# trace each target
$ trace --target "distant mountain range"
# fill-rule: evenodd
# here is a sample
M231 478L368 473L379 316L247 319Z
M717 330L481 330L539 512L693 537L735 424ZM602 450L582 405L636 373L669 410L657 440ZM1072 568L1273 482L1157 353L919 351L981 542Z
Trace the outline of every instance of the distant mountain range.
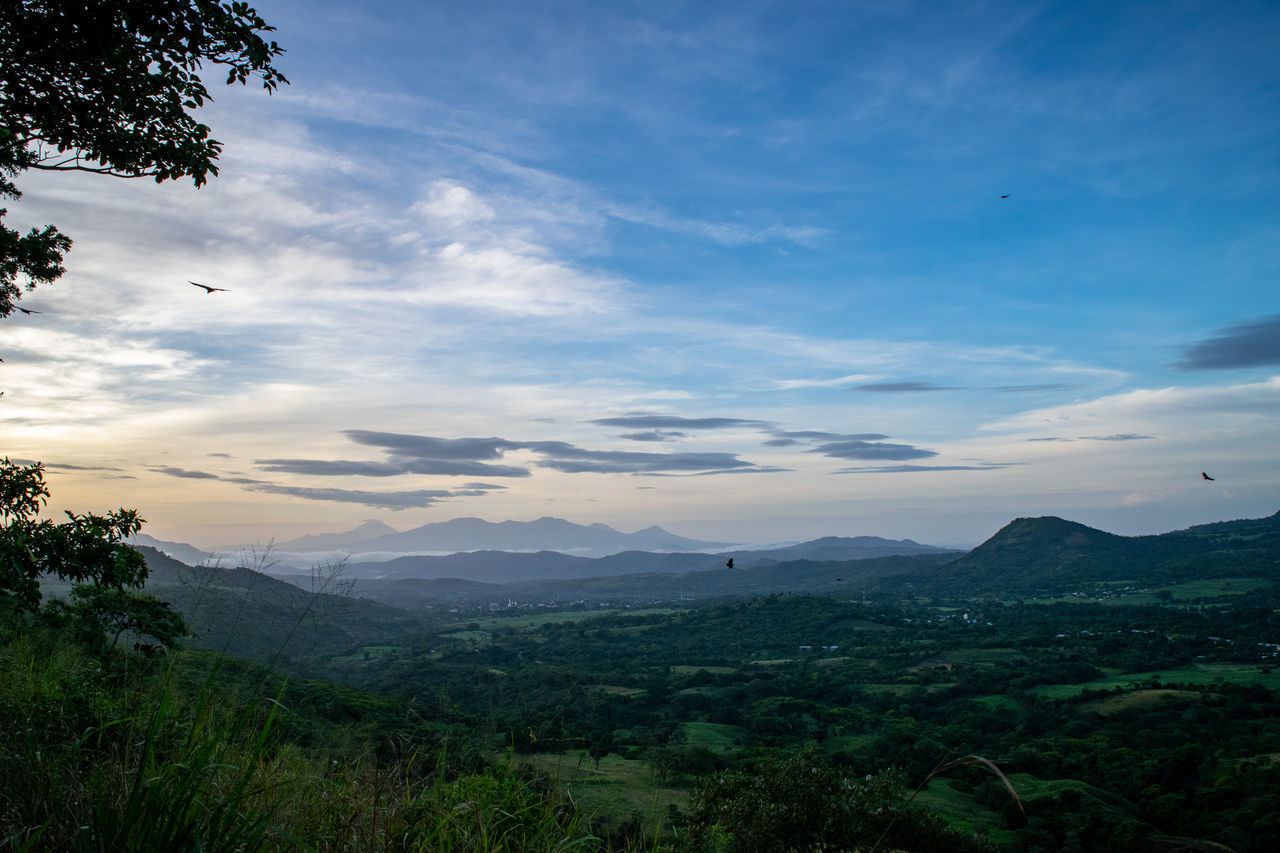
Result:
M344 533L306 536L273 544L275 552L301 554L328 551L345 551L351 554L439 554L485 550L523 552L551 550L584 556L602 556L628 550L662 552L711 550L731 547L733 543L696 540L675 535L655 525L633 533L623 533L602 523L580 525L559 518L547 517L528 522L509 521L495 522L468 517L428 524L401 532L374 520ZM226 553L239 553L245 546L230 546L218 550Z

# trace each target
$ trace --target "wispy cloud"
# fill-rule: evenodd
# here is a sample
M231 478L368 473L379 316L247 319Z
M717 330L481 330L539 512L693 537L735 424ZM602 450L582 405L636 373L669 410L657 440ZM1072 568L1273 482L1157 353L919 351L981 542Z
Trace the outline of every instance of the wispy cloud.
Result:
M975 471L996 470L1008 467L1011 463L1005 464L971 465L937 466L903 465L889 466L857 467L843 468L830 473L834 474L896 473L936 472L947 471Z
M770 425L765 421L720 417L694 418L660 415L630 415L626 416L594 419L588 422L596 425L632 428L653 428L658 429L673 428L695 430L707 430L746 427L764 428Z
M855 386L849 389L850 391L881 393L906 393L931 392L953 390L953 386L944 386L931 383L912 381L904 381L900 382L890 382L872 383Z

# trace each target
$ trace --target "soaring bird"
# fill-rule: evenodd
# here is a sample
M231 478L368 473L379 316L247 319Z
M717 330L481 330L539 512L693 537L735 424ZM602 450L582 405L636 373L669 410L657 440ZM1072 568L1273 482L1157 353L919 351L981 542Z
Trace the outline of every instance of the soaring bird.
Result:
M734 568L734 562L733 558L729 558L725 565L730 569Z
M1202 471L1202 476L1203 480L1212 481L1216 479L1203 472Z
M1000 197L1000 198L1005 199L1009 198L1009 195L1007 194L1002 194Z
M20 306L12 306L27 315L35 314L39 314L43 312L41 312L29 309L24 308Z
M223 288L214 287L188 280L193 285L204 289L206 293L210 294L216 291L225 292L229 292L227 289Z

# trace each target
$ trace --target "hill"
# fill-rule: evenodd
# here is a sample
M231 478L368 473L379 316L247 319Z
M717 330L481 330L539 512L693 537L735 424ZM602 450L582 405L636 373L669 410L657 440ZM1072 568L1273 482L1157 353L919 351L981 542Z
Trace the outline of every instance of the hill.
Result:
M140 547L150 571L145 591L174 605L184 616L194 635L186 644L257 661L297 661L313 656L333 655L363 644L400 635L415 623L402 609L348 595L340 579L317 578L317 591L309 591L245 567L189 566L151 548Z
M1030 595L1056 591L1086 583L1130 582L1141 585L1157 585L1185 580L1245 576L1280 578L1280 512L1269 517L1213 523L1157 535L1122 537L1056 517L1017 518L975 549L940 568L928 585L947 591L965 590L982 593Z
M459 578L482 583L499 584L606 577L640 573L680 574L722 568L731 557L738 569L746 569L804 559L812 562L861 560L884 557L922 554L947 555L954 552L905 540L888 540L877 537L825 538L777 549L725 551L717 554L697 553L670 553L630 550L602 557L591 558L550 551L531 553L490 550L471 551L439 556L422 555L406 556L383 561L352 562L346 565L345 577L362 579ZM277 575L287 579L289 574L278 570Z

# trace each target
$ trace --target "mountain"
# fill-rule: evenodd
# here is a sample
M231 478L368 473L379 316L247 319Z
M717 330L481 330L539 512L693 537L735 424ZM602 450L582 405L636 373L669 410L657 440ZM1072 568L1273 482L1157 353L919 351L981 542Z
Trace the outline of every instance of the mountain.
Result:
M457 553L442 556L412 555L385 561L348 563L344 568L344 577L375 579L432 579L451 578L491 584L514 583L528 581L598 577L655 571L676 573L716 568L725 564L722 555L680 553L676 554L630 551L597 558L569 555L554 551L540 551L533 553L483 550Z
M384 536L393 535L399 532L380 521L370 520L351 530L342 533L307 535L283 542L276 543L276 549L282 551L297 552L339 550Z
M628 550L602 557L591 558L548 551L529 553L490 550L470 551L438 556L417 555L376 562L349 562L344 569L345 577L373 579L409 579L464 578L471 581L494 584L616 576L639 573L681 574L722 568L730 557L739 569L801 560L818 561L847 561L917 554L950 554L954 552L905 540L897 541L871 537L825 538L778 549L729 551L716 554L679 552L673 553Z
M214 558L214 554L203 551L185 543L170 542L158 539L143 533L137 533L127 541L132 545L152 548L181 562L193 565L205 562Z
M448 521L428 524L403 532L386 534L348 545L352 553L388 552L401 554L487 550L506 551L538 551L585 552L599 555L628 550L659 551L689 551L728 547L728 543L707 542L676 536L656 526L628 534L599 523L583 526L557 518L546 517L530 522L506 521L495 523L476 518L459 518Z
M1280 579L1280 512L1265 518L1219 522L1161 534L1132 537L1119 536L1056 517L1017 518L972 551L942 567L928 582L951 592L961 589L998 594L1030 594L1067 589L1089 583L1126 581L1142 585L1156 585L1189 579L1252 576Z
M506 583L466 581L448 578L372 578L357 580L356 589L361 596L407 609L445 605L491 605L514 601L524 605L575 602L611 602L638 605L712 598L736 598L783 593L815 593L854 598L869 590L928 576L952 554L944 552L849 561L813 561L767 562L753 567L729 569L721 563L710 569L685 572L640 572L572 578L533 579Z
M762 550L727 552L725 556L734 556L736 562L751 564L765 559L778 560L789 560L804 559L818 561L867 559L886 556L896 556L912 554L934 554L943 553L951 549L921 544L909 539L891 540L873 536L841 537L830 536L779 548Z

